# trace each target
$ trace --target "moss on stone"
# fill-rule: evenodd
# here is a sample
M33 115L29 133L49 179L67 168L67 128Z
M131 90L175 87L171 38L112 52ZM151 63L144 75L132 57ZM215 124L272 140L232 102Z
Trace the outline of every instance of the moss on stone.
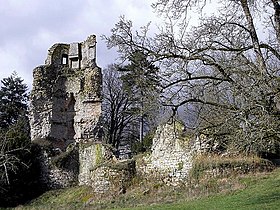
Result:
M128 171L134 171L135 169L135 160L131 160L133 159L129 160L115 162L114 163L112 162L108 163L108 167L110 167L112 169L119 171L127 170Z
M79 156L77 148L74 145L73 147L69 147L66 152L62 152L62 153L58 155L53 157L51 160L52 165L58 168L67 170L72 171L76 173L78 173L79 163L78 156Z
M176 131L176 133L177 131L179 135L183 133L185 127L183 122L179 120L175 120L174 123Z
M103 162L102 149L102 145L100 144L96 144L95 147L95 152L96 158L95 156L96 164L97 165L98 165Z
M84 150L84 149L89 147L95 144L95 143L88 141L90 142L80 142L79 144L79 148L80 150Z
M181 161L179 162L178 163L178 168L177 168L180 172L183 168L184 163Z
M175 127L178 141L179 141L180 146L184 147L184 148L188 147L191 139L193 139L194 136L190 133L187 132L185 128L185 126L183 122L179 120L176 120L175 123Z
M131 173L129 174L135 174L136 172L136 164L135 160L131 159L123 161L117 161L117 162L112 160L104 161L104 160L95 166L91 171L93 171L99 168L105 168L116 171L117 172L123 171L127 171Z
M247 174L251 172L257 172L270 171L274 169L274 165L269 161L261 158L257 156L247 156L243 155L237 156L225 156L217 155L206 154L202 155L198 155L194 160L192 168L190 172L191 178L195 180L200 180L204 176L210 173L216 174L216 176L223 176L227 174Z

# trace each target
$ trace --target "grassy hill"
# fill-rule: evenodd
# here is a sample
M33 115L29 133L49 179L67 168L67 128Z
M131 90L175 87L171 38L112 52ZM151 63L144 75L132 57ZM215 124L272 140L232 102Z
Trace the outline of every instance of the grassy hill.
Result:
M214 209L233 210L242 209L246 210L255 209L280 209L280 170L278 169L273 172L269 174L254 176L242 177L240 181L245 184L245 188L233 192L215 195L210 196L183 202L176 203L151 206L135 208L133 209L159 209L163 210L172 209L177 209L204 210Z
M116 209L196 209L280 209L280 169L277 169L272 172L252 174L229 178L224 178L216 181L208 180L207 184L201 184L193 188L177 188L165 186L158 183L135 180L134 186L126 194L116 195L108 195L102 198L94 195L91 188L82 186L59 190L55 190L47 192L27 205L17 207L18 210L33 209Z

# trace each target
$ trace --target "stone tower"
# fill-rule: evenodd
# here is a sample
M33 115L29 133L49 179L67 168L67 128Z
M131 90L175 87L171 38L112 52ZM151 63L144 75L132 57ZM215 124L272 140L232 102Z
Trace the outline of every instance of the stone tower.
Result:
M54 148L58 148L63 151L71 142L90 141L99 141L101 137L101 130L99 121L101 113L101 91L102 79L101 70L96 63L96 36L91 34L84 42L67 44L54 44L48 51L47 58L44 65L36 67L33 72L33 87L31 95L30 114L31 140L37 142L51 144Z

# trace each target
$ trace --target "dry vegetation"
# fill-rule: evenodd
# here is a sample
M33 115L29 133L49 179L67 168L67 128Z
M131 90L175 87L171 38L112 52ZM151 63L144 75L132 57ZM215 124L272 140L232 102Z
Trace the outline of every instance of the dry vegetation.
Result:
M233 157L209 156L199 156L192 171L192 178L180 186L168 186L161 180L137 176L133 179L125 194L108 194L101 196L95 194L91 188L82 186L66 189L49 191L26 206L17 207L16 209L52 209L56 208L71 209L100 209L123 208L128 208L146 206L152 206L168 204L175 205L175 203L189 201L216 195L226 195L248 187L248 180L256 180L261 179L269 174L266 170L270 170L274 167L269 162L254 156L246 157L237 156ZM209 169L216 169L220 166L220 170L230 170L241 166L248 167L253 170L240 173L220 173L220 175L212 176L209 173ZM199 182L194 171L195 169L200 175Z

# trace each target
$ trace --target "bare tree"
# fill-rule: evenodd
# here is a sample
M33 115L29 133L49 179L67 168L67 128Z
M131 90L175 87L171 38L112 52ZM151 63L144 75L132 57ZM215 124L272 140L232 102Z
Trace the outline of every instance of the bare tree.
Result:
M20 167L25 167L26 169L29 167L26 162L27 162L20 157L19 153L23 154L29 152L29 148L27 147L26 146L26 142L18 142L16 148L14 145L17 140L18 137L16 136L18 131L15 126L13 126L7 131L6 132L2 131L0 135L0 143L1 141L0 148L0 182L5 183L4 185L9 185L11 184L10 177L11 174L16 174L19 170Z
M106 141L117 149L122 145L127 144L131 146L137 144L140 150L140 146L143 142L143 138L149 131L154 129L158 121L158 99L159 95L157 91L157 86L158 82L156 76L157 68L152 65L149 66L149 62L145 60L146 59L138 54L133 57L135 60L130 59L131 62L126 65L111 65L106 69L104 71L103 106L105 135Z
M110 65L107 69L105 69L103 74L104 76L103 104L104 122L105 134L106 142L118 149L119 145L127 136L129 132L127 130L132 128L128 125L135 123L133 122L136 121L136 117L132 113L131 107L132 109L133 102L130 98L126 91L124 90L122 81L120 78L121 74L118 70L119 66L114 65Z
M161 30L153 37L148 37L149 25L135 32L132 28L132 22L121 18L114 28L110 37L104 37L109 47L117 47L121 59L126 60L133 52L140 50L145 53L150 61L155 63L160 67L162 74L161 85L162 89L163 105L173 107L174 113L180 106L195 107L197 119L197 128L217 141L225 144L227 149L233 149L250 153L262 153L279 152L279 108L279 67L280 63L279 44L280 7L277 1L249 1L245 0L227 1L218 1L221 7L216 15L202 17L198 26L189 27L188 22L189 8L197 8L201 10L210 2L206 0L158 0L153 5L156 10L168 18Z

